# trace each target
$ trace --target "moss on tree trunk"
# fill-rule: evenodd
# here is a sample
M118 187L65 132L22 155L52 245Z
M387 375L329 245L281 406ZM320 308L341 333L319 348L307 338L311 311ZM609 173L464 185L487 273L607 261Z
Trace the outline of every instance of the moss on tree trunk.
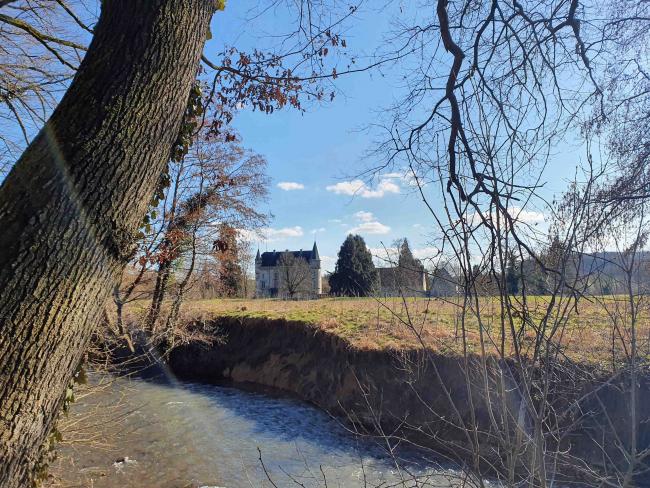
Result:
M213 0L105 0L92 43L73 82L45 127L28 147L0 188L0 486L7 488L27 486L37 461L38 451L50 431L64 391L80 359L110 291L119 278L132 247L132 235L138 229L178 131L214 7Z

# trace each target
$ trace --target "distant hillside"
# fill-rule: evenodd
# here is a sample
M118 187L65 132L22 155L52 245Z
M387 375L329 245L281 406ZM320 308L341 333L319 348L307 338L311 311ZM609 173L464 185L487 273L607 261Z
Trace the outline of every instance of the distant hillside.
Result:
M589 278L590 291L594 292L611 293L617 294L625 292L627 288L628 274L630 274L632 286L636 293L640 291L646 293L650 291L650 251L641 251L632 256L627 256L621 253L605 251L591 254L582 255L580 260L579 273L581 277Z

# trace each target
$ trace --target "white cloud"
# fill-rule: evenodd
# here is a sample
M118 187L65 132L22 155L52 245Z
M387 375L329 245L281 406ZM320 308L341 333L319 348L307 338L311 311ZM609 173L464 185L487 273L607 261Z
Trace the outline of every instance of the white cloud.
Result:
M343 221L340 219L329 219L328 222L333 223L340 223Z
M367 188L365 183L360 180L351 180L353 181L348 181L336 183L336 184L327 186L325 190L339 194L350 195L354 195L361 192Z
M440 252L436 247L421 247L423 248L418 248L411 250L415 258L419 259L424 262L433 260L439 258Z
M322 227L318 228L316 228L311 230L311 232L312 234L321 233L326 231L326 228Z
M413 173L408 173L403 176L402 180L409 186L415 188L419 187L417 186L423 187L427 185L426 180L420 177L421 178L416 179Z
M384 196L384 193L400 193L400 187L390 179L383 179L379 184L376 190L372 191L373 197L380 197Z
M415 177L412 171L406 171L403 173L397 172L387 173L379 176L382 179L395 179L411 187L418 187L418 182ZM420 185L424 185L424 183L420 177Z
M545 219L544 213L534 211L522 210L517 207L512 208L512 213L515 217L517 221L531 224L543 222Z
M369 234L374 234L378 235L390 233L391 228L388 226L379 222L371 211L359 211L354 214L354 216L360 223L349 230L350 233Z
M369 222L374 220L374 216L372 212L363 211L359 211L354 214L354 215L359 221L364 222Z
M252 241L265 241L270 242L290 238L300 237L304 235L304 232L301 226L295 226L293 227L287 227L275 229L269 227L263 228L256 232L252 231L239 231L243 238Z
M387 179L394 178L400 179L406 176L402 173L396 172L391 172L393 173L386 173L381 175L380 177L383 178L389 178Z
M365 234L386 234L390 232L391 228L377 221L370 221L368 222L363 222L357 226L348 231L352 233Z
M398 250L394 247L380 247L378 248L369 248L369 250L372 255L377 263L383 263L382 266L388 266L390 262L393 262L397 260Z
M285 191L300 190L304 189L304 184L296 182L279 182L277 185L279 188Z
M381 180L375 189L371 188L363 181L359 179L348 181L340 182L336 184L327 186L325 190L338 194L353 196L359 196L363 198L381 198L390 193L400 193L400 188L391 178Z
M304 235L303 229L299 226L292 227L287 227L278 229L268 228L264 231L268 239L278 239L292 237L300 237Z

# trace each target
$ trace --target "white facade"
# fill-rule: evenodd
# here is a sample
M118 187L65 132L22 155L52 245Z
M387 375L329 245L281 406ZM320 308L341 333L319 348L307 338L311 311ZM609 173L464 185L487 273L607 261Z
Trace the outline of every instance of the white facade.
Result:
M302 259L307 263L309 271L307 275L300 277L299 291L294 294L294 298L315 298L322 293L322 285L321 264L316 242L311 251L273 251L260 254L258 250L255 262L256 298L267 298L272 297L287 298L288 293L285 281L289 272L280 265L280 257L286 253L292 253L295 258Z

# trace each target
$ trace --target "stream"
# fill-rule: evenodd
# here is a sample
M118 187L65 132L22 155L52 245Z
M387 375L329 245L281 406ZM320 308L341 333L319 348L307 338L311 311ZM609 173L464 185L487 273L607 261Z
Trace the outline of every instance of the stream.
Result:
M460 486L458 472L436 466L424 453L405 449L395 451L400 460L397 464L375 440L352 435L340 422L314 407L291 397L272 392L194 383L162 382L110 377L110 382L103 377L91 377L92 393L80 396L62 427L64 441L59 448L59 455L51 470L54 476L54 487L219 487L228 488L251 487L390 487L404 486L443 487Z

